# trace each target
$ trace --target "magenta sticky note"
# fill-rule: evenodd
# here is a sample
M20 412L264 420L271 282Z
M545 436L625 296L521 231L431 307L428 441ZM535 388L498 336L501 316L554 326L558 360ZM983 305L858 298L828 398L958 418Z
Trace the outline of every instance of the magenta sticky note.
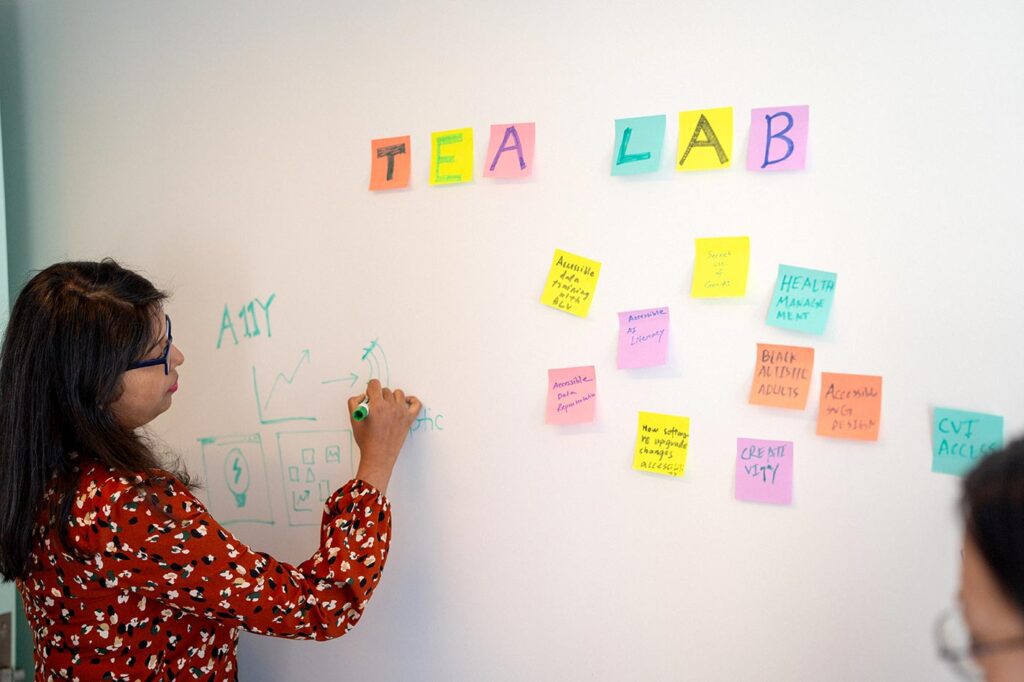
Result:
M665 307L642 310L618 312L619 319L618 368L638 368L665 364L667 360L669 331L669 309Z
M788 441L778 441L757 439L737 438L736 478L736 498L742 500L787 505L791 504L792 498L793 464L793 443Z
M535 123L523 123L497 124L491 125L490 136L483 174L486 177L515 179L531 176L533 167L535 135Z
M754 171L796 170L805 168L808 132L809 105L753 109L751 113L751 123L748 146L747 169Z
M591 422L594 420L596 400L596 375L594 366L548 369L548 390L546 416L545 422L549 424L571 424Z

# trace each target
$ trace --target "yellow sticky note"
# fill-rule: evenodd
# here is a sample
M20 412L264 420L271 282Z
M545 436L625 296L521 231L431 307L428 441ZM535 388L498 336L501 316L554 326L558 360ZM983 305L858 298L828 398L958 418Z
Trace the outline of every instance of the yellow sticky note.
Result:
M677 477L682 477L685 472L689 438L689 418L685 417L647 412L639 412L638 427L633 466L635 470L645 471Z
M729 237L727 238L696 238L696 255L692 285L691 296L700 298L731 297L744 297L748 273L750 252L749 237Z
M541 297L541 302L547 305L581 317L586 317L594 295L601 267L599 262L556 249L545 287Z
M464 128L454 130L435 132L431 134L431 155L430 184L434 185L443 184L453 184L467 182L473 180L473 128Z
M679 135L676 168L680 171L687 171L728 168L731 162L733 139L733 111L731 107L679 112Z

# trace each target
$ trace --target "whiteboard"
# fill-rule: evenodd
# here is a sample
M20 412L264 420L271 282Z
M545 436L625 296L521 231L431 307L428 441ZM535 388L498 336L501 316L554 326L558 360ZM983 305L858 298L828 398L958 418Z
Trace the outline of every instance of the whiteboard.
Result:
M286 561L301 562L316 546L315 512L294 507L312 449L317 480L341 481L355 465L343 402L374 371L422 398L431 419L410 436L388 492L395 512L394 544L381 585L355 631L325 645L243 636L241 679L516 680L951 680L935 659L932 620L955 596L959 542L955 477L930 473L930 410L946 406L1005 415L1007 435L1024 430L1022 401L1019 162L1024 146L1014 115L1023 105L1020 3L780 3L698 2L463 4L428 0L415 3L201 3L20 4L16 10L20 99L4 110L4 123L22 130L24 195L9 226L16 268L40 267L59 258L117 257L175 293L167 308L186 359L174 407L153 428L206 482L211 508L245 541ZM675 154L677 111L733 105L737 130L731 170L612 178L610 172L615 118L667 114L666 158ZM819 372L883 375L882 435L876 444L816 437ZM839 273L835 304L825 335L811 338L764 325L770 292L780 262ZM751 107L810 104L809 166L802 172L757 174L742 168ZM757 342L814 346L815 372L807 411L770 410L747 404ZM794 499L790 508L734 500L735 445L738 436L794 441ZM749 235L752 256L746 297L706 302L689 297L695 237ZM634 472L631 466L638 410L690 417L690 457L682 480ZM618 310L669 306L672 350L664 368L615 370ZM546 370L593 363L598 374L597 418L591 425L560 428L543 425ZM538 303L555 248L600 261L603 268L590 315L581 320ZM536 173L526 181L497 182L479 178L490 123L537 122ZM427 186L429 133L461 127L476 131L476 181L446 188ZM413 185L390 195L367 192L371 138L412 135ZM224 472L235 449L246 457L245 516ZM240 339L218 339L225 305Z

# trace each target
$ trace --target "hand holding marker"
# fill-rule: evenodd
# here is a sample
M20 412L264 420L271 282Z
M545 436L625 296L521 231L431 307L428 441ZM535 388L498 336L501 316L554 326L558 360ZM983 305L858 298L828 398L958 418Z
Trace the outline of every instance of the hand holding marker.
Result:
M408 396L400 389L383 388L378 380L372 379L367 386L365 394L349 398L348 405L351 417L354 438L360 450L360 463L355 477L385 492L393 467L411 426L423 406L415 396ZM369 419L372 405L373 419Z

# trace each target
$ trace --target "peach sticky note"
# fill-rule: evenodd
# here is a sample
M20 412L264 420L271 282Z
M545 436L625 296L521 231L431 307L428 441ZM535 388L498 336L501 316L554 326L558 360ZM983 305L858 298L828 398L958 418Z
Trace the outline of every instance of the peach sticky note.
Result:
M473 180L473 128L464 128L454 130L435 132L431 134L431 158L430 181L431 185L464 183Z
M700 298L713 297L743 297L745 293L749 264L750 246L748 237L731 237L727 238L696 238L696 255L692 285L691 296Z
M821 385L820 408L817 426L817 435L860 440L877 441L881 416L882 376L829 373L822 372Z
M489 143L483 173L485 177L514 179L528 177L532 174L535 143L535 123L530 123L491 124Z
M638 430L635 448L633 469L677 477L684 476L687 457L690 430L688 417L646 412L639 412Z
M594 421L596 392L596 376L594 366L548 369L548 390L545 422L549 424L572 424L590 422Z
M731 162L733 135L733 111L731 107L713 109L679 112L679 137L676 169L680 171L686 171L728 168Z
M814 348L766 344L757 344L757 358L749 400L753 404L802 410L806 408L814 360Z
M369 189L373 191L403 188L408 186L409 182L411 162L411 145L410 136L396 137L371 140L371 176Z
M587 317L602 266L599 262L556 249L545 287L541 297L541 302L547 305L580 317Z

